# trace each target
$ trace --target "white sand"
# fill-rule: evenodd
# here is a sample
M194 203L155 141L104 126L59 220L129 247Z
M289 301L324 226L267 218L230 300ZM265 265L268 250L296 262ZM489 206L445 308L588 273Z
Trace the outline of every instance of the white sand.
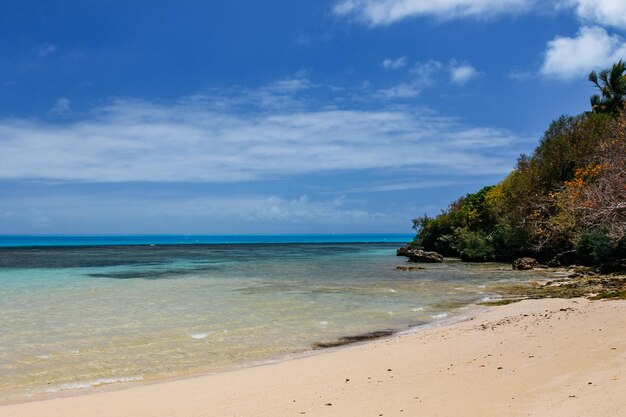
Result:
M0 407L0 416L29 417L118 416L149 417L234 416L338 416L342 417L395 416L626 416L626 301L596 302L578 299L529 301L491 309L472 320L440 328L436 328L284 362L212 375L117 390Z

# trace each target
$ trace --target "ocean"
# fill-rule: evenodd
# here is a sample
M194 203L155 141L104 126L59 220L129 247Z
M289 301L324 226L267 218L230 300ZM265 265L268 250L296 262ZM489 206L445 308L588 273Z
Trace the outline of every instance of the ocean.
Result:
M88 388L128 382L153 381L206 373L303 354L318 344L333 343L342 338L381 330L398 332L453 319L466 313L469 305L498 297L496 288L537 278L534 272L512 272L507 264L465 264L453 259L415 271L397 270L407 261L394 253L410 235L285 235L268 236L0 236L0 399L0 403L30 400Z

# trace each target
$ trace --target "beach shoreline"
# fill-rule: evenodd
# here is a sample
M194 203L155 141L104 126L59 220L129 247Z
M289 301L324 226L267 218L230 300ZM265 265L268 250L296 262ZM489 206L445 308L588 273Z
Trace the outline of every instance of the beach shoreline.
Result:
M509 305L489 308L482 313L453 324L397 334L389 338L324 350L296 358L207 375L101 390L0 407L0 416L18 417L31 415L46 416L225 416L326 415L330 416L397 415L457 415L462 408L464 415L616 415L626 410L626 399L617 394L626 388L623 377L626 370L626 301L591 301L582 298L529 300Z
M329 344L333 346L315 347L305 350L287 352L265 359L228 365L223 367L200 372L184 373L163 378L152 379L121 377L116 381L91 385L89 381L67 384L73 386L84 385L84 387L76 388L66 388L48 392L42 391L14 400L0 401L0 417L2 407L47 401L63 398L69 398L130 389L145 386L162 384L213 376L258 367L271 366L277 364L335 352L380 341L390 340L407 335L430 330L454 325L474 318L487 311L488 307L477 304L472 304L459 308L446 318L430 323L413 326L406 329L390 331L386 334L377 337L376 333L387 333L385 329L357 335L348 335L331 342L325 342L315 343L321 345ZM361 340L342 342L341 339L352 339L352 338Z

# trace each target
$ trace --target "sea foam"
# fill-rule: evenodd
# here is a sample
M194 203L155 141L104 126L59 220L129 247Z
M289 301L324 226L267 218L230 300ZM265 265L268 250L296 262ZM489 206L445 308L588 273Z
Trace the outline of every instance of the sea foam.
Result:
M214 332L210 331L209 332L199 333L189 335L194 339L199 340L203 339L207 337Z
M101 378L90 381L86 381L69 383L61 384L47 388L43 392L50 393L55 393L63 391L72 390L84 389L117 383L134 382L143 380L143 374L138 376L125 377L113 378Z

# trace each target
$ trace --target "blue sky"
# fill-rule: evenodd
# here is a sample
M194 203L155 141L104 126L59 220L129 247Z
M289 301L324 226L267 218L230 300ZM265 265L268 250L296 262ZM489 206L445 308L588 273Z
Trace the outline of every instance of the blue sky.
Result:
M456 197L501 180L514 165L518 154L532 151L551 119L587 110L592 88L585 75L626 56L626 3L621 0L374 0L162 1L25 1L0 3L0 233L337 233L410 231L410 219L424 213L435 214Z

